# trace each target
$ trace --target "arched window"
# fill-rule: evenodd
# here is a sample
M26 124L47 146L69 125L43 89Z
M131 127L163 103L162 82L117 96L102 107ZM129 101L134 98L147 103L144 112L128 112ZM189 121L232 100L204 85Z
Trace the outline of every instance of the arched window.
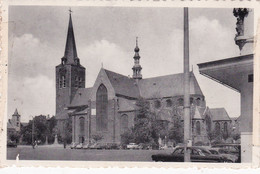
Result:
M201 99L199 98L197 98L196 101L197 106L200 106L201 104Z
M181 98L179 98L178 101L178 105L180 106L184 106L184 100Z
M197 135L200 135L201 131L200 122L198 120L196 123L196 131Z
M79 120L80 134L82 136L84 136L85 132L85 118L84 117L80 117Z
M226 139L228 136L228 123L226 121L224 124L224 138Z
M108 99L107 88L102 84L101 84L98 89L96 95L96 126L98 131L105 131L107 130L108 114Z
M124 133L128 128L128 115L125 114L121 116L120 124L121 126L121 133Z
M215 131L218 136L220 133L220 124L221 123L217 122L215 124Z
M158 109L161 107L161 102L158 100L156 100L154 104L155 104L155 108Z
M168 107L172 107L172 103L173 104L171 99L167 99L166 102L166 106Z
M207 132L210 132L211 130L211 119L209 115L206 115L205 119L206 123Z

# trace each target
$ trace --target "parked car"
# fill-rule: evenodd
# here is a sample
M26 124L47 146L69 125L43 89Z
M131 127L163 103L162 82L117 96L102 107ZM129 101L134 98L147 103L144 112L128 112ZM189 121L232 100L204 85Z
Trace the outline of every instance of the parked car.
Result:
M83 148L83 144L81 143L80 143L76 145L75 148L76 149L82 149Z
M87 143L85 144L83 144L82 148L84 149L88 149L89 148L89 144Z
M106 149L110 150L111 149L119 149L118 145L115 143L108 143L106 144L105 144L103 148Z
M135 143L130 143L127 145L127 149L138 149L138 145Z
M76 148L76 146L77 144L73 142L72 144L71 142L70 148L72 149Z
M238 161L238 156L231 154L228 153L224 150L226 149L216 148L211 148L209 149L208 149L212 154L219 155L223 157L227 158L228 161L226 162L230 162L234 163Z
M103 149L106 148L100 144L96 143L89 146L90 149L100 149L98 150Z
M216 148L220 148L226 151L225 152L225 153L230 154L236 155L238 158L237 162L240 163L241 161L241 146L240 144L230 143L226 143L224 144L220 144L212 145L212 147Z
M191 162L216 162L214 163L221 162L227 162L227 159L221 156L212 154L212 153L205 149L201 147L189 147L189 148L191 151L190 158L191 156ZM172 162L184 162L184 147L178 147L170 154L156 154L151 156L153 161Z
M7 143L7 147L17 147L17 143L14 141L8 140Z

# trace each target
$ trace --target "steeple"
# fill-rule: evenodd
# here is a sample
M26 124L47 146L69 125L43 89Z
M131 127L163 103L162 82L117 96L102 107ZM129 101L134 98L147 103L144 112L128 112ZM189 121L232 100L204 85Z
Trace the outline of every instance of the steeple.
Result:
M140 64L139 63L140 55L139 57L139 52L140 50L138 46L138 37L136 37L136 46L134 50L135 52L135 54L133 58L134 58L134 65L132 69L133 71L133 79L142 79L142 75L141 72L142 68Z
M18 114L19 116L18 111L16 107L14 114L13 115L17 116Z
M66 44L65 49L64 57L62 59L62 64L79 64L79 58L77 57L77 53L75 40L73 28L71 13L73 11L69 10L69 22L67 36Z

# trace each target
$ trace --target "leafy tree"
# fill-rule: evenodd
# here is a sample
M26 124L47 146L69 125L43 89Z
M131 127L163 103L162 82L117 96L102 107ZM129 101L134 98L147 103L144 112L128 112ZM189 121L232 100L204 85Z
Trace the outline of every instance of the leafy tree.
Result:
M20 138L20 134L16 131L14 131L10 133L10 138L11 140L16 142L17 143L18 143Z
M135 142L134 140L135 140L134 134L133 131L134 131L132 127L131 129L129 129L122 134L121 135L121 143L122 145L126 145L130 143Z
M34 140L40 140L43 144L46 140L46 137L48 137L49 142L50 142L54 141L54 137L56 133L54 132L57 121L54 116L51 119L47 120L46 116L42 115L38 115L40 116L36 116L33 118L33 122L31 119L29 122L27 126L25 126L21 127L21 131L22 141L27 144L32 144L32 128L34 123L34 130L33 137L34 135Z
M175 118L174 123L172 127L170 128L169 133L169 139L174 140L176 144L177 143L183 143L184 131L183 125L180 117L176 117L176 120Z

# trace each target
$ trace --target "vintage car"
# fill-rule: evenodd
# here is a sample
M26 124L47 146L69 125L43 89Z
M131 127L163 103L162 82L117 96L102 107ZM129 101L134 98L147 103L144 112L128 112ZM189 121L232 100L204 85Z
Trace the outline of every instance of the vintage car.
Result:
M234 163L238 161L238 156L231 154L230 154L226 151L224 150L226 149L216 148L211 148L209 149L208 149L212 154L219 155L223 157L227 158L227 160L230 160L226 162L230 162Z
M127 149L138 149L140 147L135 143L130 143L127 145Z
M188 150L189 148L191 152L190 156L191 158L191 162L211 162L215 163L222 162L228 162L228 160L224 157L217 155L215 155L210 152L204 148L200 147L189 147ZM169 162L184 162L184 147L178 147L170 154L158 154L152 155L152 160L158 162L156 161Z

